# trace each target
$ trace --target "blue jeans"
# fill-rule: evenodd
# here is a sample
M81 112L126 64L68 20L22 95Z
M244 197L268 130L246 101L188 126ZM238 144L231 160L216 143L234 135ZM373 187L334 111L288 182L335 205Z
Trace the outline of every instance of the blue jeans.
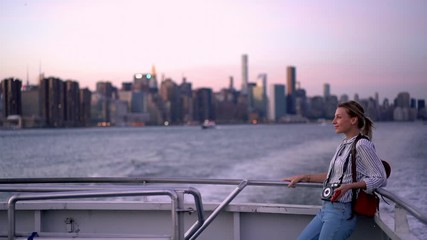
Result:
M353 216L353 218L349 219L351 215L352 210L351 203L344 203L336 202L332 203L327 201L324 201L322 209L318 212L314 219L309 223L303 231L298 238L298 240L341 240L349 238L354 229L356 225L357 215Z

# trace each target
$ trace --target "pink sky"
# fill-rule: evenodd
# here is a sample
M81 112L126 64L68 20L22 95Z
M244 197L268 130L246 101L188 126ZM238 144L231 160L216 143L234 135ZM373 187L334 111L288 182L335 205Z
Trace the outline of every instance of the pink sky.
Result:
M332 94L340 95L345 93L352 97L356 92L362 97L373 96L377 91L381 99L386 97L392 100L400 91L408 91L412 97L427 99L427 6L427 2L422 0L333 1L227 0L182 0L178 1L168 0L109 0L0 0L0 78L16 77L26 81L28 67L30 83L36 84L40 65L47 76L55 76L78 81L81 87L88 87L93 90L97 81L110 81L119 88L122 81L130 81L135 72L148 72L155 64L159 77L163 74L179 83L183 75L196 87L211 87L215 90L228 86L229 76L234 76L236 88L241 88L241 54L249 54L249 80L254 82L259 73L268 73L268 83L286 83L286 67L292 65L297 67L297 79L309 96L322 95L323 83L330 83Z

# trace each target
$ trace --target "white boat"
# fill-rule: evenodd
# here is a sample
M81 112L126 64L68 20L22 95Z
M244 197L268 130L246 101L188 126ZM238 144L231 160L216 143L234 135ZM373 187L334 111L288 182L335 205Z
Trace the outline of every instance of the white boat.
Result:
M213 121L209 120L205 120L202 124L202 126L201 124L202 129L211 129L216 127L216 123Z
M286 187L287 183L281 181L230 179L191 179L169 178L50 178L16 179L0 179L0 191L9 194L8 202L0 202L0 239L134 239L157 240L162 239L185 240L193 239L206 240L264 240L295 239L321 206L260 203L232 203L233 199L247 187L262 186ZM359 217L356 229L350 239L416 239L410 232L407 216L411 215L423 224L427 224L427 217L406 202L384 189L376 191L395 207L395 217L385 216L382 212L373 218ZM221 203L204 203L199 191L193 186L202 184L219 185L235 185L234 189ZM123 200L127 196L161 196L169 201ZM301 183L297 187L321 187L321 184ZM392 223L385 221L385 218L393 219Z

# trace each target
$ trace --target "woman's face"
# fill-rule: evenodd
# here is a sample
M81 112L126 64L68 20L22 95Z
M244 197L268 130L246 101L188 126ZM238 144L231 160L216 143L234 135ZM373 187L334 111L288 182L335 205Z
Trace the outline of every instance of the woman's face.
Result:
M355 127L357 122L357 117L352 117L348 114L346 109L342 107L338 107L335 112L335 116L332 122L335 128L336 133L342 133L346 134L351 132Z

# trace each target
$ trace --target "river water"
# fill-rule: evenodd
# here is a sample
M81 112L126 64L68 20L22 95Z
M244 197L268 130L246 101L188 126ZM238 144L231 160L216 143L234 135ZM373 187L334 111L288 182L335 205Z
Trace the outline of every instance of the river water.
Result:
M344 136L335 134L332 125L304 124L284 125L221 125L214 129L203 130L195 126L123 128L38 129L10 130L0 130L0 178L51 177L166 177L247 179L278 180L284 177L302 173L325 171L336 147ZM389 161L392 167L392 174L388 181L386 189L403 198L426 214L427 212L427 125L420 122L400 123L396 122L384 123L375 124L373 141L380 157ZM302 188L290 189L283 187L252 187L244 190L235 201L242 202L261 202L303 204L320 204L320 189ZM215 187L197 186L202 193L204 202L221 201L235 186ZM421 239L427 239L427 227L410 218L413 233Z

